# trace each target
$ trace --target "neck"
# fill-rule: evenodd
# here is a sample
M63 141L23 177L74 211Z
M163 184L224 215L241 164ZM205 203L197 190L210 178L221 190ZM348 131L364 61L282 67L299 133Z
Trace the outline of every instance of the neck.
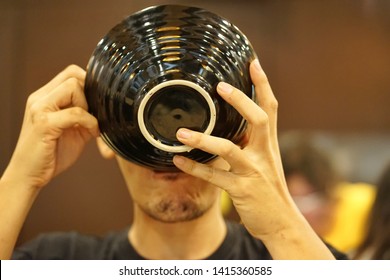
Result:
M217 202L205 213L200 217L190 221L174 223L165 223L154 219L145 214L142 210L135 206L134 217L134 221L129 232L129 238L130 242L139 254L148 259L204 259L213 253L222 243L226 235L226 225Z

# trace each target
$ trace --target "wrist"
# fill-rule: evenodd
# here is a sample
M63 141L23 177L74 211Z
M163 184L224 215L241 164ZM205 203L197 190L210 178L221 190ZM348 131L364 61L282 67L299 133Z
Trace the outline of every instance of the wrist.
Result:
M40 183L36 180L31 180L33 179L28 178L28 176L24 176L18 172L17 173L17 169L12 169L9 165L0 179L0 187L3 189L11 190L19 192L24 192L25 194L29 194L33 196L34 196L39 193L41 187Z
M307 226L307 222L299 211L299 210L294 209L292 210L277 213L276 215L278 215L277 219L274 219L275 223L272 228L268 227L269 231L260 233L255 237L263 241L264 243L269 242L276 242L280 239L286 239L287 237L291 237L295 236L295 233L301 229Z

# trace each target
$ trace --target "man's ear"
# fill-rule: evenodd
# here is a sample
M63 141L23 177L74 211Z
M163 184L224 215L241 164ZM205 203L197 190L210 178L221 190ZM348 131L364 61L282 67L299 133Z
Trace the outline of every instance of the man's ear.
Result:
M101 154L103 158L107 159L111 159L115 157L115 152L105 143L101 137L97 137L96 139L98 150L99 148L100 154Z

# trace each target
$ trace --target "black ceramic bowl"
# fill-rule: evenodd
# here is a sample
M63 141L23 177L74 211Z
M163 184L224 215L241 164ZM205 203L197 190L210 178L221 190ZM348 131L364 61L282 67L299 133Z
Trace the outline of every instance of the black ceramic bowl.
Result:
M240 141L246 128L246 122L235 109L218 96L216 86L220 81L224 81L238 88L254 100L253 89L249 74L249 64L256 56L251 44L238 28L225 19L213 13L199 8L174 5L152 6L126 18L112 29L98 44L90 59L87 70L85 90L90 112L98 119L102 137L109 146L121 156L128 160L156 170L175 170L172 159L175 154L181 154L203 163L208 161L216 156L200 150L190 148L180 143L175 136L178 129L182 127L229 139L236 143Z

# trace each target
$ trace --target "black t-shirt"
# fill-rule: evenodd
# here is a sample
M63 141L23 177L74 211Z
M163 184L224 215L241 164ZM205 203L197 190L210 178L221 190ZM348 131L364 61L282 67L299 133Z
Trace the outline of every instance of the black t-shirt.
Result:
M86 235L82 235L76 232L43 234L15 250L12 259L36 259L47 260L51 259L72 260L102 260L106 259L115 260L121 260L125 259L140 260L145 259L138 254L129 242L127 236L128 232L128 228L119 232L111 233L104 237L99 237ZM252 237L241 224L227 222L227 234L225 239L219 248L206 259L213 260L243 260L270 259L272 258L262 242ZM337 259L347 259L346 255L336 250L332 247L328 246Z

